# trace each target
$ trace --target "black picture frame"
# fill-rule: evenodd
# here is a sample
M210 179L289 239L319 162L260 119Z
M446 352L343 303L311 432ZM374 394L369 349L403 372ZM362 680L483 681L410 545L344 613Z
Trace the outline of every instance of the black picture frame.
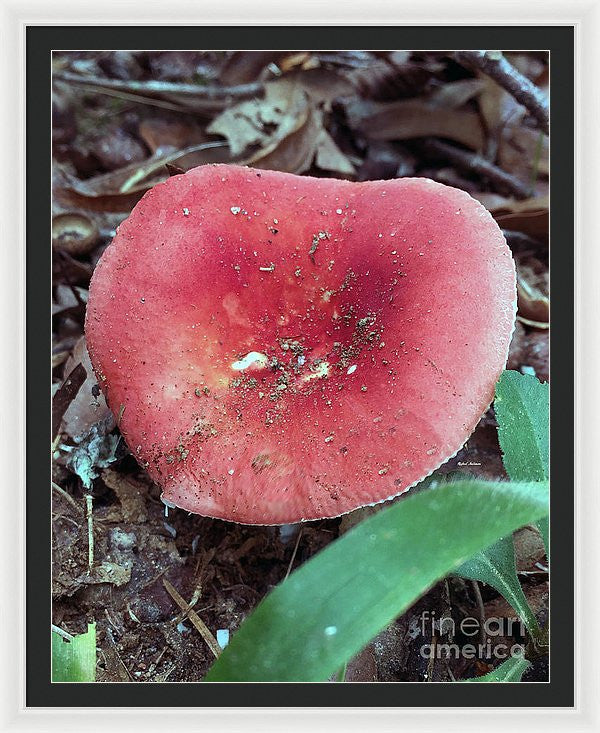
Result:
M26 411L27 428L26 511L26 637L26 706L229 707L380 706L384 707L481 706L572 707L574 703L574 491L573 479L574 389L574 333L574 67L575 39L573 26L423 26L347 27L203 26L29 26L26 33L26 310L27 314ZM45 331L50 319L51 295L51 50L138 49L199 49L221 50L250 49L411 49L415 50L474 49L549 50L551 67L551 272L561 273L552 286L552 340L560 346L551 350L551 484L552 583L551 588L551 680L547 683L521 683L473 686L450 683L200 683L116 683L92 684L50 683L49 607L51 595L50 549L51 545L50 492L44 490L50 469L49 436L51 432L48 371L51 357L50 333Z

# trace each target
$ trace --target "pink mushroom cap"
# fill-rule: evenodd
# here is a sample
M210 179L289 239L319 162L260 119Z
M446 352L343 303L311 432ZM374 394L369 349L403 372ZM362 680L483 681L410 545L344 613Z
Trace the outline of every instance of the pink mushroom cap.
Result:
M485 208L463 191L420 178L358 183L212 164L169 179L148 192L123 223L97 265L90 285L86 330L89 353L101 387L132 453L162 489L163 501L198 514L249 524L278 524L336 516L398 495L431 473L461 448L492 400L496 382L506 362L516 311L515 266L501 231Z

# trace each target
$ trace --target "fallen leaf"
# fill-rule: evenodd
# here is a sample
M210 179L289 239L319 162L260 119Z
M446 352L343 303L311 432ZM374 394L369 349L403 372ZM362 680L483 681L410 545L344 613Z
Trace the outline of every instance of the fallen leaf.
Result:
M547 324L549 320L549 277L547 268L537 259L530 257L525 259L517 260L517 279L518 311L519 315L531 322L537 322Z
M118 126L113 126L90 138L88 145L88 149L96 158L105 170L112 171L134 162L142 162L147 156L147 151L138 140Z
M139 129L139 135L153 154L159 151L169 151L184 148L196 144L207 141L207 137L198 122L168 118L149 118L140 122Z
M431 105L425 101L412 99L382 104L353 104L346 107L350 126L358 130L369 139L378 140L399 140L433 136L445 138L458 142L473 150L481 150L484 143L483 131L478 115L473 112L454 109L443 109Z
M293 132L282 139L276 139L269 145L256 153L244 161L245 165L272 170L278 170L298 174L304 172L310 168L315 155L317 143L322 130L322 118L318 111L309 107L307 111L307 115L303 122Z
M345 74L362 97L378 101L395 100L401 97L413 96L426 90L432 75L431 71L422 64L413 62L407 59L402 60L397 58L395 63L391 63L389 59L375 58L366 66L349 71Z
M79 391L86 378L86 370L80 363L67 373L68 375L61 386L54 395L52 402L52 435L53 439L57 435L63 415Z
M316 143L316 165L321 169L344 175L352 175L356 172L352 163L349 159L338 147L335 142L326 130L322 129Z
M237 104L217 116L207 128L208 133L222 135L227 139L232 157L240 155L253 145L259 145L263 148L272 148L280 141L300 128L307 119L309 112L307 96L299 85L286 80L280 80L265 84L265 95L263 99L257 98Z
M341 73L333 69L320 67L315 69L299 70L286 74L285 79L297 84L302 88L317 106L322 105L325 110L329 110L333 101L337 99L354 93L353 83Z
M538 178L547 177L549 172L549 140L547 136L539 131L522 125L512 125L505 129L499 141L498 156L498 165L505 170L524 180L536 182Z
M509 124L517 126L524 116L526 112L525 108L518 104L512 95L487 75L480 73L478 80L482 85L481 92L478 97L478 104L488 131L498 143L502 130Z
M179 150L158 155L154 154L141 164L135 163L114 171L84 180L76 178L63 167L55 166L53 182L53 195L60 204L93 211L116 212L130 211L149 188L168 178L166 163L178 162L185 169L205 163L218 162L228 162L229 156L226 146L221 142L210 142L195 145Z
M501 227L504 229L522 232L541 243L547 243L549 234L549 203L547 195L540 197L534 197L518 201L507 199L495 202L487 207ZM486 205L481 196L476 197Z
M446 83L440 86L429 95L428 100L429 104L437 107L449 109L456 109L461 107L475 97L479 96L486 86L482 79L461 79L461 80Z
M263 70L271 64L277 64L288 56L289 52L281 51L236 51L230 55L221 71L219 78L220 82L226 85L234 85L248 83L254 81L260 77Z
M106 420L112 418L112 427L114 427L114 419L107 405L103 394L97 387L97 379L94 373L87 349L85 338L83 335L75 346L65 366L65 374L77 365L82 365L86 372L86 378L76 396L69 405L63 416L62 429L68 436L74 439L79 437L88 432L94 423Z

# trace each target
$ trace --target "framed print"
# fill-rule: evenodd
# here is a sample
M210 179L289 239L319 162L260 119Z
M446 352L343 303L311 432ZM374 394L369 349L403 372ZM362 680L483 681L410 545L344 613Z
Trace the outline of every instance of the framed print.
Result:
M351 707L376 716L384 709L445 710L452 716L470 706L532 714L550 706L565 714L576 709L574 437L575 25L252 25L169 25L103 24L24 26L26 275L25 652L23 676L25 710L107 707L131 713L154 707L159 714L225 708L234 722L251 709L299 708L331 708L329 723L352 726Z

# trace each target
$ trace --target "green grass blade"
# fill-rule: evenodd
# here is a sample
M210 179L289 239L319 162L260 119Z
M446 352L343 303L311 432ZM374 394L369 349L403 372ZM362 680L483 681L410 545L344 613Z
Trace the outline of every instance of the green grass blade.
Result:
M87 633L75 636L72 641L67 641L54 631L52 632L52 682L95 682L96 658L96 627L93 623L88 625Z
M508 659L491 672L482 676L465 680L459 680L462 682L484 682L520 682L524 672L532 665L521 655Z
M363 522L315 556L269 594L242 625L206 677L207 681L325 681L397 616L405 611L430 587L475 554L523 525L536 521L547 512L548 490L544 483L491 483L473 480L464 480L424 491L381 511Z

